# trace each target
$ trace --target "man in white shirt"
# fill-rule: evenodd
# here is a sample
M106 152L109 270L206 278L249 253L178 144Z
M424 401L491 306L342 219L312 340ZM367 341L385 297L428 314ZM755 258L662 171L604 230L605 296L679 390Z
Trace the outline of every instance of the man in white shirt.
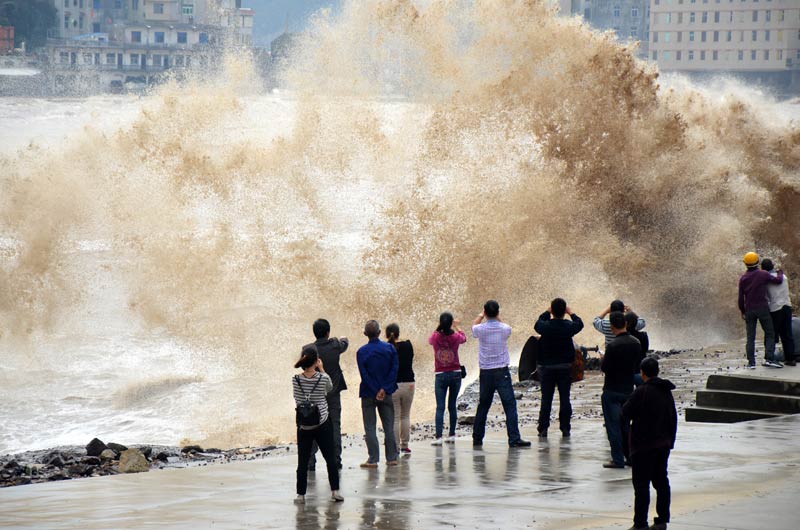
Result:
M788 277L784 275L782 284L767 284L767 296L769 305L769 309L772 320L775 333L780 339L784 355L784 366L796 366L795 353L795 347L792 329L792 310L789 291L788 281ZM766 258L761 261L761 269L768 272L773 276L777 276L772 259Z
M509 447L530 447L531 442L521 439L518 424L517 406L509 370L510 358L508 350L508 340L513 329L499 319L499 304L493 300L488 300L484 306L484 311L473 321L472 334L479 342L479 353L480 381L479 402L473 428L473 447L482 447L488 413L492 404L495 391L499 394L506 418Z

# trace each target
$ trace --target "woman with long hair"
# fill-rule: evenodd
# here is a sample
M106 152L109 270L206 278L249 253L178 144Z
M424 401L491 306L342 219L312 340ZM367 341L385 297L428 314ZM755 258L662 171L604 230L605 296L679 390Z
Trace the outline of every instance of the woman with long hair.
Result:
M337 460L335 455L332 422L330 422L326 395L332 388L331 378L325 373L323 364L315 345L308 345L303 348L300 359L293 366L303 371L295 375L292 382L294 399L296 403L298 458L296 490L297 496L294 502L304 504L307 487L308 464L311 454L313 441L317 444L326 462L329 481L332 492L332 500L336 502L344 501L339 492L339 476Z
M413 359L414 353L412 344L409 340L399 341L400 331L398 324L392 323L387 326L385 331L388 342L394 346L398 354L399 364L397 379L398 390L392 396L394 407L394 429L400 453L410 453L411 451L408 446L410 437L410 412L414 396L415 380L413 369Z
M441 445L444 425L444 416L445 402L449 413L449 436L445 441L452 444L455 440L455 434L457 422L457 409L456 402L462 380L462 372L458 352L459 346L467 341L466 336L459 326L460 320L455 319L451 313L445 312L439 316L439 325L428 340L434 349L435 371L435 393L436 399L435 434L436 438L432 445Z

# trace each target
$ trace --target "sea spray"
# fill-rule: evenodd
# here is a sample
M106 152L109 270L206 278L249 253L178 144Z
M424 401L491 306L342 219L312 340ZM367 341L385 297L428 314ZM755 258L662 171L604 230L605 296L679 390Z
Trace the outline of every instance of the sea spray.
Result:
M747 99L733 95L715 98L692 86L659 87L657 72L608 34L595 33L577 19L559 18L540 1L486 1L469 2L347 1L338 14L319 13L281 76L283 96L256 96L250 61L233 56L218 80L169 83L144 100L139 118L113 132L86 127L55 148L2 152L0 309L7 366L24 367L20 354L63 371L78 370L80 355L61 355L65 330L79 343L138 340L137 351L176 342L172 360L168 353L138 365L119 351L129 366L110 376L104 363L87 366L85 378L112 382L93 386L102 419L104 399L119 407L121 395L145 381L197 380L174 388L173 414L188 408L186 435L219 446L292 438L292 405L287 380L300 346L311 339L310 322L323 315L358 348L364 320L396 321L417 347L418 397L414 414L424 418L432 411L430 355L424 344L440 310L451 310L468 322L488 297L501 300L503 318L515 327L515 347L532 331L533 320L553 296L563 296L587 320L619 296L647 318L656 345L704 344L739 333L734 297L741 253L754 247L779 257L788 271L797 270L796 214L800 137L794 125L765 121ZM345 430L359 431L354 350L343 361L352 389L345 393ZM131 410L141 417L162 414L139 392ZM474 343L463 354L474 374ZM44 384L40 399L59 398ZM74 433L78 443L99 433ZM92 240L101 245L93 252L81 251ZM578 339L597 342L589 329Z

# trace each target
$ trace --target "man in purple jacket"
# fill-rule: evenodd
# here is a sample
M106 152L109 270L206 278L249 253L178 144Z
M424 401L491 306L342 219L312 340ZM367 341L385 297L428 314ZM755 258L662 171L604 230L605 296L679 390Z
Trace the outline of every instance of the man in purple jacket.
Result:
M778 271L776 276L772 276L769 272L757 269L760 259L756 252L748 252L743 258L748 271L740 277L739 283L738 306L746 325L746 351L749 369L755 369L755 345L756 323L760 321L765 337L765 359L764 366L776 368L783 368L782 364L774 358L775 344L775 333L770 313L769 302L767 296L767 284L780 284L783 280L783 271Z

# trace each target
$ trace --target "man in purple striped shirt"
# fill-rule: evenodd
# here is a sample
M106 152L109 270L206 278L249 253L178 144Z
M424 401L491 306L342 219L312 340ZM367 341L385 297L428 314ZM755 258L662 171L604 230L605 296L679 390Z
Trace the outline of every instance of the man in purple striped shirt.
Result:
M488 412L492 404L495 391L499 394L506 418L509 447L526 447L532 444L528 441L521 439L518 424L517 407L509 370L510 357L508 350L508 340L513 329L499 319L499 304L493 300L488 300L484 306L484 311L476 317L472 329L472 335L479 340L479 363L480 371L479 380L480 386L478 407L473 428L473 447L482 446Z

